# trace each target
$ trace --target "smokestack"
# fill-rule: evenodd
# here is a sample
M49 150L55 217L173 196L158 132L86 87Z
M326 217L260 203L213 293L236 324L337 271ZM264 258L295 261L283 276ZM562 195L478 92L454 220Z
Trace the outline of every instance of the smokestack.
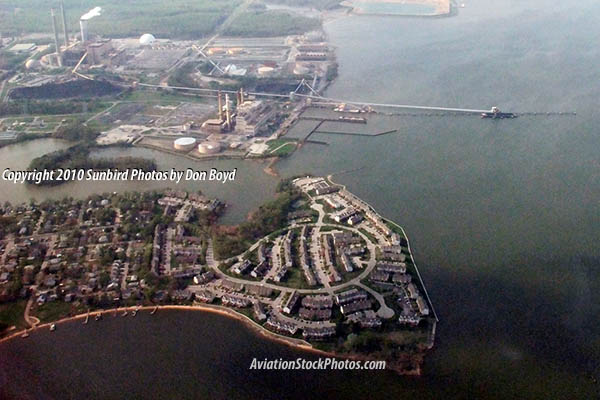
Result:
M238 106L241 105L242 101L241 93L241 89L236 93L237 95L237 104Z
M62 66L62 57L60 49L58 33L57 29L56 16L54 10L55 9L51 9L52 24L53 28L55 42L57 61L59 66Z
M84 43L88 41L88 21L86 20L81 19L80 21L81 39L82 43Z
M63 27L64 36L65 50L68 48L69 42L68 32L66 20L66 15L64 5L64 1L62 0L61 1L60 5L62 17Z
M80 17L80 19L81 39L84 43L88 41L88 21L93 18L100 15L102 10L100 7L95 7Z
M245 100L244 95L244 90L242 87L240 90L240 95L241 103L243 104Z
M220 120L222 121L224 120L223 116L223 112L222 97L221 91L218 91L218 115Z
M231 118L229 102L229 96L227 93L225 98L226 108L226 118L228 130L231 130L232 125L231 124Z

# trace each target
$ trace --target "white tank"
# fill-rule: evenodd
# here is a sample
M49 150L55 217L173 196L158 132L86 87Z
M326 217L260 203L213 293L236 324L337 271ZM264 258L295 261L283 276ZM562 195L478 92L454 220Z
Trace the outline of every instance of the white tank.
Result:
M259 67L257 71L259 76L265 76L270 75L274 72L274 68L266 66L261 66L263 67Z
M146 33L141 36L139 40L140 45L144 46L148 46L153 44L156 40L156 39L152 34Z
M174 141L174 147L176 150L185 151L189 151L193 149L196 145L196 139L191 137L184 137L178 139Z
M40 65L39 61L31 59L26 62L25 67L28 69L34 69L40 66Z
M220 143L216 142L207 141L198 145L198 149L199 153L204 154L216 154L220 152L221 151L221 147Z

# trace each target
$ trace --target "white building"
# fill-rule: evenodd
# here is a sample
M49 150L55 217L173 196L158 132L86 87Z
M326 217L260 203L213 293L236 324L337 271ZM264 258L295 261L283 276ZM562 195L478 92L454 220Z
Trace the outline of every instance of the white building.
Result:
M248 100L239 105L236 110L236 131L240 134L251 136L254 136L260 128L272 114L272 110L270 106L264 102L259 100Z

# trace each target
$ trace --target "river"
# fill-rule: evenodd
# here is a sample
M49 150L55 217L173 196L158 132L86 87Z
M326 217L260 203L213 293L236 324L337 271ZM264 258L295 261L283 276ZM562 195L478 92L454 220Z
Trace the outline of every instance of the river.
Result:
M245 219L250 212L264 202L268 197L273 195L278 180L262 172L267 162L245 162L238 160L194 161L173 155L143 148L117 148L103 149L93 154L94 157L114 157L129 156L155 159L158 171L172 168L185 171L188 167L197 170L207 170L211 168L231 170L235 168L239 169L235 175L239 177L234 184L207 181L203 182L183 181L179 183L154 181L98 182L76 181L57 186L39 188L31 185L15 184L11 182L0 180L0 190L4 195L0 198L4 201L8 200L14 203L26 202L31 199L40 200L47 198L59 199L68 196L76 198L84 198L95 193L123 192L130 191L157 190L169 188L194 192L201 191L208 196L217 197L227 203L228 207L221 222L225 224L236 224ZM32 159L51 151L67 148L68 143L55 139L43 139L0 148L0 160L2 160L2 167L6 166L14 170L26 169ZM243 193L243 200L239 199Z
M330 145L308 145L276 166L284 177L303 172L326 174L363 168L334 178L406 229L422 274L441 320L435 349L427 356L423 377L416 379L382 373L278 372L257 374L247 371L251 357L294 358L304 354L261 339L234 321L199 313L174 314L154 319L115 321L95 335L81 334L81 326L66 327L0 348L27 375L49 373L56 385L68 386L76 398L115 385L143 397L268 398L320 396L352 398L526 398L590 399L599 396L600 351L600 289L598 240L600 236L599 100L600 62L600 3L589 0L551 4L543 1L485 0L467 3L457 17L429 19L381 17L349 17L329 22L325 25L340 62L339 77L326 94L331 97L377 102L489 109L493 105L514 112L577 111L577 116L524 115L515 120L493 121L470 117L401 117L370 122L399 130L395 134L373 137L315 134L312 138ZM261 174L262 165L246 164L235 185L216 188L209 194L229 196L228 202L243 194L242 207L250 207L271 196L275 181ZM162 154L156 157L170 165L178 162ZM147 391L150 382L161 382L156 392ZM57 398L61 386L52 386L48 393ZM71 372L76 366L81 373L75 378ZM238 165L230 160L222 165ZM42 390L34 384L29 390Z

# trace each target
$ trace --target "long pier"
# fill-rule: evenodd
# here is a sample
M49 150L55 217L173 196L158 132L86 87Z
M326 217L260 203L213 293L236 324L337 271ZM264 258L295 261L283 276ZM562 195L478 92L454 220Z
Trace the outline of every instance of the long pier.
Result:
M318 104L329 104L333 105L343 103L363 106L408 109L419 110L442 111L468 113L477 113L488 112L490 109L471 109L440 107L412 105L387 104L381 103L372 103L352 101L329 98L319 96L294 93L294 96L318 100ZM151 84L141 83L137 83L137 86L152 88L170 89L177 90L182 90L205 93L217 93L219 89L199 88ZM249 95L264 97L287 98L292 96L288 95L281 94L261 92L250 92ZM226 90L219 90L223 93L235 94L238 91Z
M489 112L489 109L469 109L427 106L411 105L388 104L382 103L373 103L352 101L328 98L312 95L306 95L294 93L294 96L318 100L318 104L328 104L333 105L343 103L362 106L407 109L419 110L442 111L468 113L476 113ZM219 91L218 89L198 88L175 86L150 84L142 83L137 83L137 86L153 88L181 90L204 93L215 93ZM250 92L249 95L264 97L286 98L290 98L290 95L261 92ZM219 90L223 93L234 94L238 91L228 90Z
M295 97L313 100L313 106L327 106L343 104L348 104L363 107L373 107L403 110L412 110L438 112L426 114L391 113L386 115L411 116L441 116L463 114L480 114L486 112L490 112L491 108L485 109L478 109L451 107L416 105L366 102L323 97L312 94L301 94L294 92L288 94L284 94L261 92L250 92L247 94L259 97L267 97L279 99L292 99ZM217 92L232 94L238 93L236 91L205 88L200 88L140 83L131 86L159 89L168 89L194 92L198 94L204 93L204 95L209 97L216 96ZM563 116L576 115L575 111L566 111L562 112L526 112L518 113L518 115L547 116ZM122 84L122 82L114 82L117 84Z
M474 109L460 108L444 107L432 106L410 105L383 103L376 103L352 101L314 96L315 95L306 95L296 94L296 96L310 98L318 104L324 104L333 105L343 103L360 106L390 108L431 111L438 111L479 114L485 112L489 112L491 108L489 109Z

